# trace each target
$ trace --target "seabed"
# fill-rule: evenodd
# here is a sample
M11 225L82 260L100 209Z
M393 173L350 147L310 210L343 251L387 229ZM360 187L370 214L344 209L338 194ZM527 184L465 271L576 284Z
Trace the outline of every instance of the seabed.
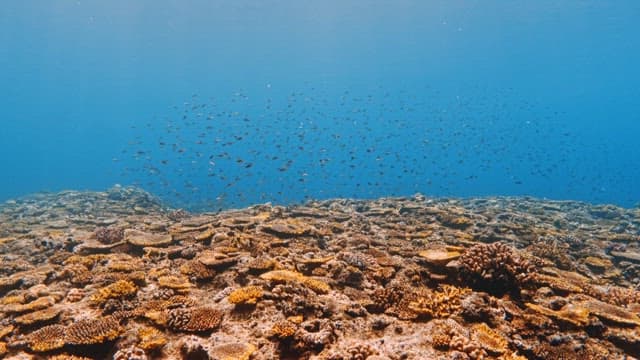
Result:
M152 196L140 189L116 187L105 192L68 192L35 195L0 204L0 357L7 359L313 359L633 359L640 356L640 209L528 198L490 198L450 199L421 197L366 200L336 199L289 207L262 205L232 211L194 214L166 208Z

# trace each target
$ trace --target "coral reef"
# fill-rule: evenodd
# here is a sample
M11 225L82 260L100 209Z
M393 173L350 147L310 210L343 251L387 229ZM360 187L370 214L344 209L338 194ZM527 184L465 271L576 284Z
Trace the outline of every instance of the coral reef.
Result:
M238 210L198 214L163 208L153 197L137 189L120 187L101 193L71 191L20 199L0 205L0 356L10 359L273 359L485 359L508 360L640 358L640 210L574 203L522 198L440 199L421 196L370 200L334 199L286 207L265 204Z

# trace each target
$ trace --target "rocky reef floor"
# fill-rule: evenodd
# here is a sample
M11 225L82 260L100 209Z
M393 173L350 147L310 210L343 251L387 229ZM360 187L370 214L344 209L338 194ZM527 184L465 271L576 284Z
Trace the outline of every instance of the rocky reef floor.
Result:
M640 357L640 210L567 201L552 201L529 198L486 198L454 199L422 197L363 200L341 199L311 202L289 207L262 205L218 213L192 213L164 208L155 198L139 189L116 187L104 192L63 192L30 196L0 204L0 359L362 359L634 359Z

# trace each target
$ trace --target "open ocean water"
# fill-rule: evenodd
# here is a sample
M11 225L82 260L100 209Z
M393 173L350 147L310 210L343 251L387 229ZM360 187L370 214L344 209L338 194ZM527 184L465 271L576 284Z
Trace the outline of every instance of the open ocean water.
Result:
M34 192L68 189L104 189L116 184L136 184L178 207L206 209L235 207L264 202L287 203L334 197L371 198L419 193L436 196L522 195L634 206L640 198L640 146L640 86L640 4L634 1L232 1L109 1L7 2L0 12L0 107L2 114L0 133L0 200Z

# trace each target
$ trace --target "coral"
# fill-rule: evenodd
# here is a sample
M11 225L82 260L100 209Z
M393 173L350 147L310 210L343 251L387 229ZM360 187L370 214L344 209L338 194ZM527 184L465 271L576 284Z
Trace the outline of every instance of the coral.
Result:
M283 339L288 338L293 336L298 328L296 324L290 321L278 321L272 326L271 330L271 334L275 337L279 339Z
M579 302L578 304L586 309L591 314L596 316L604 321L623 325L640 327L640 316L631 311L621 307L596 300L588 300L583 302Z
M10 334L15 330L15 326L13 325L5 325L7 326L0 327L0 339L1 339Z
M173 210L167 214L167 217L171 220L177 222L185 219L189 217L190 215L186 210L182 209L175 209L177 210Z
M475 287L492 292L505 292L513 289L517 289L530 280L531 274L534 273L535 267L525 259L518 255L514 249L503 243L495 242L497 243L475 245L468 249L464 253L459 259L461 270L461 277Z
M20 325L31 325L36 323L40 323L52 320L58 316L61 312L61 309L52 307L47 309L37 311L16 317L14 320L14 322Z
M179 276L174 276L168 275L170 276L160 276L158 279L158 283L161 287L171 289L179 293L185 293L189 291L193 286L187 278Z
M0 342L0 357L4 356L7 352L7 344L4 342Z
M525 303L526 307L538 313L565 323L567 323L579 328L588 324L590 312L586 308L572 304L566 305L563 309L557 310L552 310L542 306L530 303Z
M155 328L146 326L145 326L138 329L137 333L138 341L139 339L138 347L146 351L154 350L162 347L167 344L168 340L164 334Z
M137 286L133 282L125 280L120 280L116 282L100 289L96 293L91 296L91 301L95 303L100 304L104 303L107 299L118 299L132 296L136 294L137 290Z
M406 287L399 284L391 284L390 286L378 288L370 295L370 302L365 304L365 306L370 313L380 313L384 312L388 309L392 308L401 302L409 292L409 291Z
M325 359L328 360L363 360L370 359L379 354L379 352L369 344L354 344L350 346L345 350L334 351L327 355Z
M608 302L615 305L622 306L627 306L633 304L640 304L640 291L629 288L625 288L617 286L609 286L603 295L600 300Z
M201 253L196 260L204 265L210 267L221 270L230 266L234 264L238 261L238 255L234 256L218 251L214 251L206 250Z
M41 328L29 334L25 339L28 346L33 352L45 352L56 349L61 348L65 345L65 327L61 325L50 325Z
M553 289L562 293L583 293L583 287L572 283L570 278L566 277L562 278L557 276L546 275L546 274L535 273L530 276L530 280L538 286L547 286Z
M433 265L442 267L451 261L458 259L461 255L461 253L457 251L452 251L437 249L430 249L428 250L420 251L418 255L426 262Z
M84 289L73 288L68 291L68 292L65 298L67 302L71 302L72 303L81 301L85 296L86 295Z
M288 219L277 221L269 224L265 224L259 229L263 231L281 238L291 238L305 235L309 233L311 229L307 227L307 225L295 219Z
M55 304L55 299L51 296L47 296L45 297L41 297L29 303L25 304L9 304L1 308L1 310L6 313L21 313L35 311L45 309L50 307Z
M476 342L480 344L486 351L492 354L499 355L504 353L507 351L508 343L503 337L484 323L483 323L473 325L472 330L472 339Z
M104 244L111 244L120 242L124 240L124 229L119 227L110 226L108 227L100 227L95 230L94 233L95 238L100 242Z
M259 276L263 279L268 280L275 282L295 282L300 283L306 286L317 293L322 294L328 293L331 289L329 285L319 280L314 279L297 272L288 270L274 270L263 274Z
M177 330L191 332L203 332L215 329L221 324L223 316L222 312L216 309L208 307L198 307L196 308L180 308L169 310L166 315L166 326L174 330Z
M67 354L58 354L60 355L55 355L48 357L48 359L53 360L92 360L91 358Z
M332 322L328 320L325 319L321 320L313 320L302 323L300 327L293 336L292 343L292 349L299 353L304 353L309 351L314 352L319 352L336 339L336 333Z
M171 235L157 234L148 233L141 231L133 229L126 229L124 232L124 237L127 243L135 246L142 247L164 247L172 243L173 239Z
M232 291L228 297L228 301L233 304L254 304L265 294L261 287L257 286L248 286Z
M218 345L212 348L208 353L214 357L212 358L223 360L249 360L252 355L256 350L256 346L249 343L236 343L230 343L226 344Z
M180 272L185 275L198 281L207 280L211 279L215 277L218 271L208 267L200 262L196 260L191 260L180 266Z
M247 267L250 273L254 274L258 274L266 272L271 270L275 268L277 264L274 260L269 258L263 257L259 257L254 259L247 264Z
M528 247L527 246L527 251L531 253L532 255L552 261L558 268L566 270L573 268L574 260L567 255L569 246L565 244L560 243L554 239L541 238L536 242Z
M121 349L116 352L113 357L113 360L147 360L148 358L144 350L140 348L133 346Z
M472 291L467 288L460 288L449 285L443 285L441 290L434 292L429 290L423 291L419 291L414 301L409 302L408 307L409 310L414 312L419 316L424 316L432 318L436 318L447 317L460 310L460 298Z
M94 319L85 319L74 322L65 329L64 341L68 344L73 345L80 345L99 344L109 340L113 340L120 336L124 330L116 319L111 316Z

